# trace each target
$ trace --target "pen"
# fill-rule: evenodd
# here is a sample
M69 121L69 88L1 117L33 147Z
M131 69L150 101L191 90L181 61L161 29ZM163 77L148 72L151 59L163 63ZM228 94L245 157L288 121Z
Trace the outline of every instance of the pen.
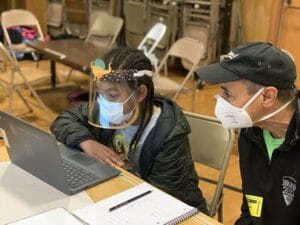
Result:
M153 190L149 190L136 196L123 202L116 205L110 208L109 207L109 212L111 212L119 208L132 202L146 195L151 193L152 191Z

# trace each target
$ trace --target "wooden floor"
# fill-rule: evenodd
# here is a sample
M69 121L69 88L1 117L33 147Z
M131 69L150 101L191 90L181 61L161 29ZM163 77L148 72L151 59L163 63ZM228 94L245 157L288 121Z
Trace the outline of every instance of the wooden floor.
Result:
M28 112L21 100L17 95L14 96L13 113L14 114L23 119L30 122L43 129L48 131L52 121L49 120L44 111L37 107L35 101L30 96L27 90L26 90L21 93L26 97L28 97L33 104L34 111L32 113ZM196 91L196 105L195 112L212 116L214 115L214 109L215 101L214 96L218 91L218 87L214 85L207 85L202 89ZM240 213L240 207L242 196L240 193L224 188L224 225L232 225ZM40 96L45 103L50 108L52 120L63 110L72 107L67 97L70 91L58 91L48 94L41 94ZM240 188L241 182L239 171L239 161L236 148L236 144L234 144L234 148L227 174L225 179L225 183L232 186ZM83 87L87 87L89 77L76 71L74 71L70 80ZM183 94L179 96L177 103L185 110L191 111L191 101L189 96ZM69 70L68 67L62 65L58 65L57 68L58 77L61 83L63 83ZM6 111L8 108L8 102L3 88L0 85L0 109ZM214 177L217 175L216 171L197 165L196 168L199 173L206 176L208 175ZM180 82L184 76L184 72L181 68L176 68L171 71L171 77ZM200 186L203 191L205 196L209 196L214 187L201 182ZM39 68L49 72L49 63L46 59L39 62ZM34 68L36 64L31 61L21 61L21 68ZM8 70L4 73L0 72L0 76L9 76ZM4 145L0 139L0 147Z

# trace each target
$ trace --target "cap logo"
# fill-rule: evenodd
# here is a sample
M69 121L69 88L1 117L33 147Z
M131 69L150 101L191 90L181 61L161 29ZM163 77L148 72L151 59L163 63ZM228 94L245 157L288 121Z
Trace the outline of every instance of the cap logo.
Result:
M232 59L236 58L239 54L240 53L236 53L235 55L235 53L231 51L224 57L227 58Z

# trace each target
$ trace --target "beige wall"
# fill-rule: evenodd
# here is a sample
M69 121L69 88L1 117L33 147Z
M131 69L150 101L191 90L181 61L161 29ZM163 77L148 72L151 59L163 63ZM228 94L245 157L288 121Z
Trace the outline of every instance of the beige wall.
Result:
M26 0L26 6L25 6L27 10L31 11L37 18L40 24L41 28L42 29L44 34L48 33L47 32L47 0Z
M277 0L241 0L242 22L245 42L254 41L264 41L268 40L268 36L272 14L274 2L279 1Z
M48 33L47 32L47 0L0 0L0 6L1 4L0 11L2 11L12 9L18 9L16 8L26 9L32 12L37 18L39 22L44 34Z
M288 8L284 11L284 16L283 16L280 36L278 45L282 48L286 49L287 50L293 54L296 63L298 76L297 83L298 88L300 88L300 43L299 45L300 39L300 9L296 9ZM295 6L300 7L300 0L295 1L295 0L293 2L293 6Z
M300 10L296 9L286 8L283 12L282 21L280 29L279 28L282 2L282 0L241 0L241 4L243 25L244 36L245 42L256 41L269 41L276 45L280 46L279 47L287 50L293 54L297 68L298 74L298 78L296 83L299 88L300 86L300 79L299 75L300 67L300 46L299 42L300 38ZM300 0L292 0L290 5L300 7ZM281 34L278 36L279 29Z

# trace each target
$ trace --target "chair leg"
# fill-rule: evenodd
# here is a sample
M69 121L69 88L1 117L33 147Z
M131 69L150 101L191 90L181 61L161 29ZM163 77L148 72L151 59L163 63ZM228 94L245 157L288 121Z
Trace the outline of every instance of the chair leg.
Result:
M190 78L191 80L191 76L193 72L191 70L187 75L182 83L179 88L179 90L178 90L173 98L173 101L175 101L181 92L182 91L189 80Z
M191 79L192 79L192 112L196 111L195 110L195 95L196 87L196 83L194 79L194 74Z
M71 76L73 70L71 67L68 72L67 76L65 80L65 82L68 82Z
M21 93L20 93L18 89L16 89L16 92L23 102L27 108L28 108L29 112L33 112L33 110L28 103Z
M9 105L9 110L8 108L9 112L12 112L12 106L13 98L14 88L13 87L8 90L9 101L8 99Z
M24 74L19 70L20 71L18 71L21 76L23 79L26 85L34 97L37 101L40 107L45 111L47 115L51 122L52 120L50 113L48 109L37 94L35 90L33 88L29 83L26 78Z
M8 90L9 102L9 112L12 112L12 105L13 99L13 95L15 88L14 84L15 80L15 75L14 70L11 70L11 78Z
M164 75L167 76L168 76L168 71L167 60L166 63L164 65Z
M4 93L5 91L5 95L9 95L8 94L7 92L8 92L6 88L5 89L5 84L4 86L1 82L0 85L0 86L3 91Z
M223 199L220 203L218 210L218 221L221 223L223 223Z

